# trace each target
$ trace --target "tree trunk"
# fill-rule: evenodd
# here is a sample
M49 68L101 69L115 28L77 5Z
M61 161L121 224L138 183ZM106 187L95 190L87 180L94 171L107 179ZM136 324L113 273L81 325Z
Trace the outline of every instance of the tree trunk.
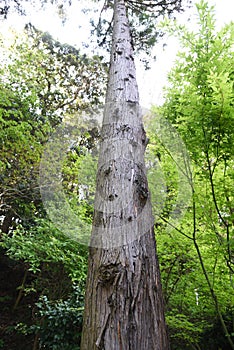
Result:
M142 116L139 104L138 91L131 39L124 0L115 0L114 9L114 16L113 37L109 77L102 131L102 140L100 148L93 226L90 248L85 307L81 350L168 350L169 346L164 318L163 301L157 257L152 214L144 161L144 154L147 143L147 139L142 123Z

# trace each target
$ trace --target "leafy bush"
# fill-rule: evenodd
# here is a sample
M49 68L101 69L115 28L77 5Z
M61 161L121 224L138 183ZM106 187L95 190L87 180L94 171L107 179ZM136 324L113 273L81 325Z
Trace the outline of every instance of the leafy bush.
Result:
M168 314L166 318L167 324L168 324L170 337L172 348L173 350L186 349L191 349L191 344L196 345L199 343L200 337L202 333L203 327L203 323L199 326L194 323L196 322L190 322L188 317L185 316L187 315L179 314L175 315L171 314L171 315Z
M79 350L81 346L79 346L81 337L82 325L83 301L83 295L79 287L75 287L73 292L67 300L58 300L54 302L48 300L47 296L42 296L36 304L38 311L37 313L40 318L38 324L31 327L39 336L40 349L57 350Z
M36 225L27 230L23 226L18 225L11 236L2 233L0 246L6 250L6 254L12 259L18 261L23 261L27 264L29 264L29 271L31 271L35 274L41 271L42 264L49 263L62 263L69 277L73 283L84 283L86 278L87 260L87 249L65 235L56 229L51 222L45 219L36 220Z

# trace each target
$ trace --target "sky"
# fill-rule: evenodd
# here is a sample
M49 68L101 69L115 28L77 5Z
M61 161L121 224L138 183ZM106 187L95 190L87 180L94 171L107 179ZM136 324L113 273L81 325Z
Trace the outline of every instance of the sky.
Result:
M3 20L0 24L0 30L5 36L10 34L9 25L21 31L25 23L31 22L39 29L50 32L52 36L62 42L66 42L79 48L84 44L89 41L89 14L81 13L80 9L85 7L85 0L80 1L73 1L73 6L67 9L67 15L69 19L62 27L61 20L57 14L55 16L54 7L47 9L47 16L44 12L39 13L31 10L31 14L20 19L17 15L11 15L7 25ZM167 83L167 75L175 60L179 47L178 41L173 37L163 39L167 45L163 46L161 41L154 49L157 57L156 61L152 63L150 71L145 71L143 65L136 59L137 71L137 76L139 87L141 106L148 108L153 104L161 104L163 101L163 88ZM215 6L217 29L230 21L234 20L234 0L208 0L209 4ZM192 28L196 25L195 3L198 1L193 0L193 5L191 9L184 14L177 17L179 21L188 25ZM190 14L190 22L187 21ZM99 12L98 10L97 17Z

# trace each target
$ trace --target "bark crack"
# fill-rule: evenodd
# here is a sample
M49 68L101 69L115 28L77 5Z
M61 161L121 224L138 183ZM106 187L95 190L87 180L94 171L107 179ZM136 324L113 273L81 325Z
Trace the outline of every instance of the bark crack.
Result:
M98 349L103 349L104 347L104 336L109 322L110 316L110 311L106 316L104 323L97 340L96 343L96 347L97 345Z

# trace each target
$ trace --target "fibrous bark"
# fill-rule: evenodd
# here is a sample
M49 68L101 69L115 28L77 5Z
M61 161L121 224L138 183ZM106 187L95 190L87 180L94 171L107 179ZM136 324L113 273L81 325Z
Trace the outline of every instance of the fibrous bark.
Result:
M102 130L102 140L100 148L93 227L90 248L84 319L81 350L165 350L169 349L163 309L163 301L157 257L152 214L144 161L144 153L147 143L147 139L142 123L142 116L140 107L131 39L124 0L115 0L113 37L109 76Z

